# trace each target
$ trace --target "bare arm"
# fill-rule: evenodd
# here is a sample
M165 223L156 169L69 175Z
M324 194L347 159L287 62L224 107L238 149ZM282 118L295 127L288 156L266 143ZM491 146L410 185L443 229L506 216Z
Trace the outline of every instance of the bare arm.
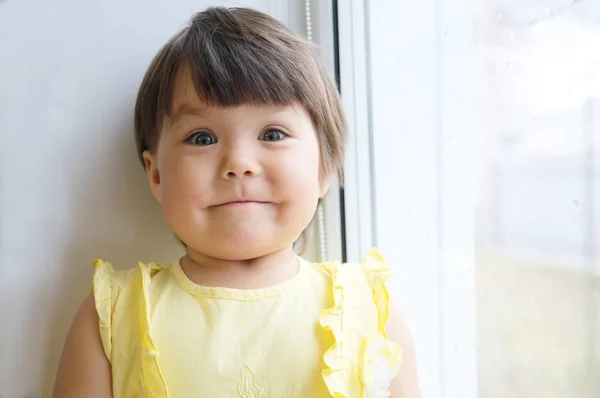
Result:
M104 352L99 331L99 319L95 307L94 298L91 294L81 306L70 329L63 351L54 388L53 398L77 398L81 397L92 398L112 398L111 368Z
M420 398L421 394L419 386L415 350L413 340L409 328L399 310L393 300L390 300L389 316L386 330L389 340L394 342L400 346L402 350L402 360L400 373L395 378L392 382L390 390L392 398Z

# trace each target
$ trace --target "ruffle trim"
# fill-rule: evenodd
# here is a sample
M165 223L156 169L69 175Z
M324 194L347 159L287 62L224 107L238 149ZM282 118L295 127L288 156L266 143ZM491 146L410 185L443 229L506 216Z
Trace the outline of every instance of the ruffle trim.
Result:
M139 322L142 342L141 359L142 374L145 392L146 396L156 398L164 398L168 397L168 391L166 383L158 361L159 354L151 336L151 314L150 291L151 278L157 272L164 267L151 263L147 265L139 261L139 266L141 270L141 280L143 296L140 301Z
M342 339L342 324L344 296L344 290L342 285L339 281L339 276L341 264L336 262L318 264L321 268L330 273L332 277L333 287L334 307L323 310L320 316L319 321L322 327L330 329L333 334L334 339L334 343L323 355L325 367L322 372L322 376L327 387L333 398L346 398L349 396L343 370Z
M147 265L140 262L142 297L140 297L139 323L142 346L141 355L141 362L144 392L146 396L156 398L168 398L168 390L158 362L158 353L151 337L150 329L151 319L150 286L152 276L164 267L152 263ZM112 299L115 273L111 263L98 259L93 262L95 269L91 291L94 293L95 305L99 318L99 328L102 342L107 359L111 360L112 342L112 327L111 323L112 305Z
M390 268L377 249L373 248L367 254L364 261L365 265L364 271L373 291L373 299L377 307L378 319L378 334L367 338L364 345L363 360L361 367L361 377L364 387L363 398L386 398L390 396L389 388L393 379L400 370L402 349L397 344L387 340L386 327L389 315L389 293L387 289L386 282L392 273Z
M109 361L111 361L112 345L111 319L112 309L112 295L114 271L111 264L102 260L98 259L93 262L95 269L91 291L94 295L95 306L99 319L99 330L105 354Z
M401 348L396 344L384 338L380 334L366 339L363 355L363 361L361 365L361 380L364 387L363 398L388 398L390 394L389 388L393 379L399 373L401 362Z
M386 281L392 274L391 270L377 249L373 248L366 254L364 261L365 266L364 271L366 275L373 292L373 299L377 307L379 330L383 337L387 339L386 331L385 331L389 315L389 293L386 286Z

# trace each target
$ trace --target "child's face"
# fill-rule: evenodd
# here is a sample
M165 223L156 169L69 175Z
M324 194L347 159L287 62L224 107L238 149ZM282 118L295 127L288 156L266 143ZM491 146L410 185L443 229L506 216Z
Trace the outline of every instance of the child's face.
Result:
M242 106L233 108L207 107L197 96L188 71L184 68L176 79L174 91L172 116L164 124L156 153L145 152L144 157L152 191L162 207L168 223L177 235L189 248L211 257L229 260L240 260L260 257L291 246L310 221L314 213L318 198L324 195L328 187L327 183L319 184L319 150L317 138L309 115L302 106L279 107L271 106Z

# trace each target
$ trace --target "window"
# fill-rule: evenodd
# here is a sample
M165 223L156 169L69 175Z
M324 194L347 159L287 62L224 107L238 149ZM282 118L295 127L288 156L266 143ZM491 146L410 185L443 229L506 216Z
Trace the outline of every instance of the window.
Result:
M477 319L480 396L594 397L600 390L600 323L600 269L598 264L600 215L597 208L600 204L600 84L600 6L594 1L547 1L529 6L515 2L495 0L479 3L474 12L474 34L478 88L476 96L479 111L475 123L479 141L476 197Z
M349 261L358 261L371 246L378 246L396 273L390 287L413 329L424 397L593 397L600 388L600 181L600 6L591 0L520 2L505 0L468 1L430 0L415 2L380 2L361 0L337 9L341 89L351 128L344 192L346 253Z

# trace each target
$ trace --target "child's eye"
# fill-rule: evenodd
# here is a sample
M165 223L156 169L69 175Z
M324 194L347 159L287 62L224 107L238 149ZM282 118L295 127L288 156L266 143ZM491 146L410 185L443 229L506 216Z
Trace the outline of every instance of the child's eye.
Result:
M205 132L197 132L190 136L186 141L191 144L193 145L202 146L207 146L215 144L217 141L215 137L209 133Z
M265 131L259 136L259 140L261 140L269 142L273 142L277 141L282 140L287 137L287 134L279 130L275 129L269 129Z

